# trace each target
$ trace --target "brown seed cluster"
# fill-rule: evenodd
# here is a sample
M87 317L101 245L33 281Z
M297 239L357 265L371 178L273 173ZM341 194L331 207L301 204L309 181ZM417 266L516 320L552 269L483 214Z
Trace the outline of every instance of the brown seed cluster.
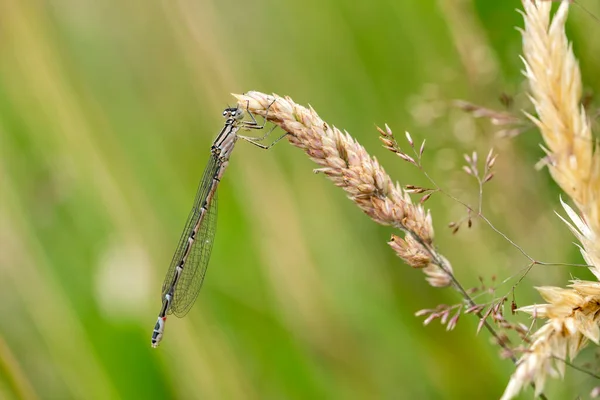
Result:
M511 138L520 134L529 129L531 124L519 113L504 110L502 111L495 110L462 100L457 100L453 103L455 107L471 114L475 118L480 118L489 120L492 125L498 127L496 134L498 137ZM512 105L512 99L505 94L500 97L500 102L508 108Z
M413 204L407 192L402 189L398 183L394 183L376 159L370 156L364 148L346 132L324 122L312 108L306 108L295 103L291 98L252 91L242 95L236 95L240 107L254 114L262 116L289 133L288 138L290 143L304 151L320 168L315 171L326 175L335 185L344 189L350 199L372 219L378 223L398 228L407 234L404 239L394 235L390 244L397 254L410 265L419 268L424 268L430 282L436 286L447 286L451 284L451 268L447 260L437 254L433 245L434 233L430 214L419 204Z

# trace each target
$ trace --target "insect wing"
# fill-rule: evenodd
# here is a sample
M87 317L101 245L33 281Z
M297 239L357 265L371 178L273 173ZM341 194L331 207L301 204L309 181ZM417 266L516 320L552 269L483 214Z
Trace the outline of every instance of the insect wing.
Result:
M202 216L201 209L209 194L213 183L213 178L219 167L217 157L211 156L205 169L201 180L199 184L193 207L189 215L179 241L177 247L166 275L162 287L162 299L169 291L178 289L172 287L176 271L176 267L183 261L185 254L189 252L190 241L189 239L193 233L194 229ZM184 272L187 267L189 255L183 266ZM196 231L195 238L198 239L200 233ZM180 286L178 281L177 286ZM208 214L203 217L206 218Z
M175 291L173 302L171 309L172 313L179 317L186 315L195 301L202 286L213 246L216 228L217 210L218 208L216 190L206 210L206 215L203 219L197 233L196 239L193 243L183 271Z

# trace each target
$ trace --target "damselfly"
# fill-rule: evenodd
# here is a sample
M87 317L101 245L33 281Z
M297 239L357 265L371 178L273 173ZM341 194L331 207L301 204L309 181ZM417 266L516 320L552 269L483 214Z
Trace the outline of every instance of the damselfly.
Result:
M264 129L266 122L266 116L263 124L258 123L252 114L248 111L251 121L244 121L244 111L240 108L225 108L223 115L226 119L224 126L214 141L211 150L211 155L199 185L193 207L187 221L162 287L162 304L152 336L151 343L154 348L158 346L163 336L167 314L173 314L178 317L182 317L187 314L197 297L204 279L214 240L217 205L216 189L228 164L231 153L238 138L242 139L264 149L268 149L283 138L287 134L282 135L269 145L264 145L259 142L268 136L272 129L262 137L254 138L236 134L239 130Z

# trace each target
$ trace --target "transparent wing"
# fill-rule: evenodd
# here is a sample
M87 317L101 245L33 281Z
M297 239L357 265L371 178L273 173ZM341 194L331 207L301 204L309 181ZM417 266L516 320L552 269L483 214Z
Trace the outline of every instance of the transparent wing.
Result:
M213 183L213 178L219 167L217 157L211 156L203 174L202 178L199 184L193 207L189 215L177 247L166 275L162 287L162 299L172 289L171 287L175 274L175 269L181 262L188 249L189 244L189 240L194 228L198 223L201 217L200 209L207 198ZM189 255L186 262L183 267L185 271L188 267L190 259ZM200 230L196 235L196 240L200 239ZM180 286L181 281L181 277L177 285ZM208 217L208 213L203 218Z
M203 219L197 233L196 239L193 243L180 279L175 290L173 302L171 309L172 313L179 317L186 315L195 301L202 286L209 261L214 241L216 227L217 211L217 196L216 191L207 209L206 215Z

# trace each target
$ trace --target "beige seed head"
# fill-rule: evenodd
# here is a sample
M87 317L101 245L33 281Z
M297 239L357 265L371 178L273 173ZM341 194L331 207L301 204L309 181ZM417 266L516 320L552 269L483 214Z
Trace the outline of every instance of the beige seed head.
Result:
M568 10L568 2L562 2L552 20L550 16L551 2L523 0L525 28L522 33L525 73L530 85L531 97L538 116L529 116L539 128L546 145L547 165L553 178L574 202L580 214L561 201L569 219L562 218L582 244L582 253L592 272L600 278L600 162L600 155L592 140L590 123L581 104L581 79L579 67L565 33L564 28ZM530 314L535 318L546 318L546 323L530 337L531 343L519 361L502 398L508 400L516 396L522 388L531 383L535 385L537 394L542 390L548 376L556 377L564 374L565 364L562 360L573 359L590 340L598 345L600 338L600 286L599 282L573 281L569 288L547 287L536 288L547 303L523 307L516 310Z

